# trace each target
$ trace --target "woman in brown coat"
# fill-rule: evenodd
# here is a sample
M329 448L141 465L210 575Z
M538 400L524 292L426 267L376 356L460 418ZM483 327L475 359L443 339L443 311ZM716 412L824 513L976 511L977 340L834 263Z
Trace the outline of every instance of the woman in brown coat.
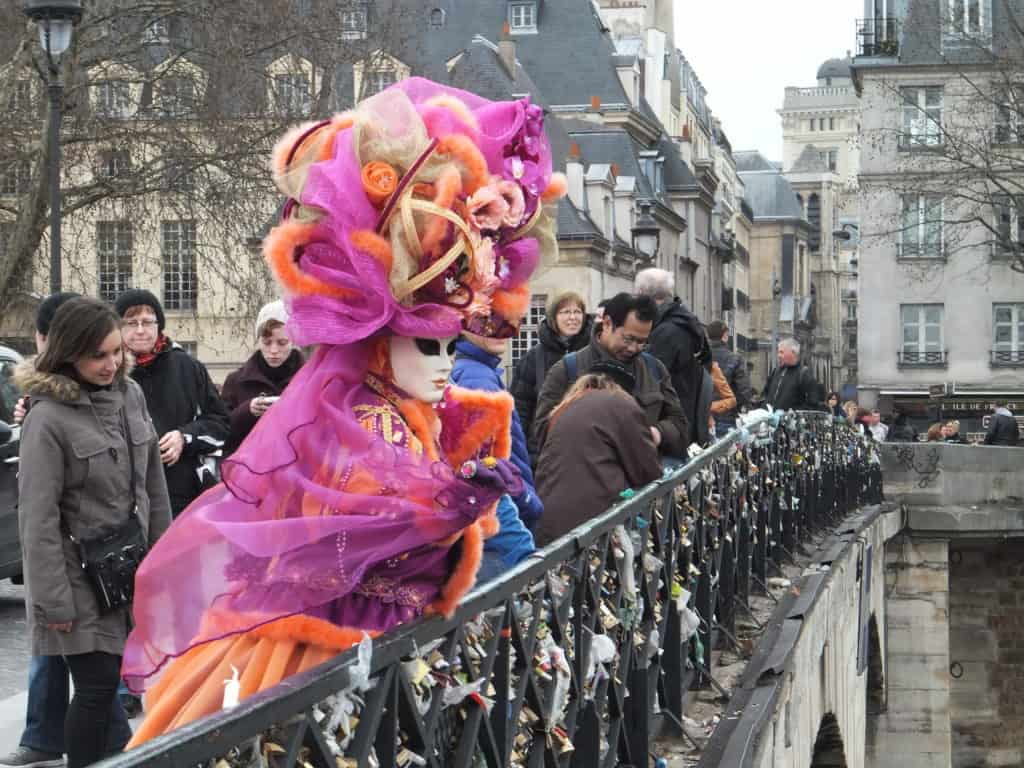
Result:
M93 299L79 298L66 302L57 312L43 353L36 361L34 370L21 369L19 383L32 402L21 432L19 487L19 522L23 553L28 621L34 655L64 657L76 689L65 720L66 746L70 768L88 765L104 757L109 719L120 678L120 661L128 631L129 611L125 606L103 614L84 573L74 542L120 526L128 520L134 499L140 523L150 547L170 524L170 508L155 428L150 420L140 387L126 377L119 317L105 305Z
M628 488L639 488L663 476L659 455L641 408L632 397L607 374L589 374L580 377L552 413L547 437L538 463L537 490L546 508L535 532L536 545L543 546L564 535L577 526L601 514L620 499L620 493Z

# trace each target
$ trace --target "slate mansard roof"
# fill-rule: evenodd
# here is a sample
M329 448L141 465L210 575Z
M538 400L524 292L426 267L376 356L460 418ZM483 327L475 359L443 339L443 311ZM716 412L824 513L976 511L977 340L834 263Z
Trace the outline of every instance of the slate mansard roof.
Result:
M601 22L591 0L552 0L538 3L538 33L513 35L517 58L524 63L533 81L542 85L544 96L551 106L590 104L591 97L599 97L604 105L628 105L629 101L615 70L612 57L616 55L614 43ZM507 14L508 3L504 0L436 0L436 6L445 11L445 24L439 29L425 29L406 62L417 72L443 82L448 80L445 64L479 33L492 40L499 39Z
M753 211L755 221L760 219L785 220L804 220L803 211L796 198L796 194L789 183L775 166L758 152L741 152L736 154L737 168L746 190L745 198Z

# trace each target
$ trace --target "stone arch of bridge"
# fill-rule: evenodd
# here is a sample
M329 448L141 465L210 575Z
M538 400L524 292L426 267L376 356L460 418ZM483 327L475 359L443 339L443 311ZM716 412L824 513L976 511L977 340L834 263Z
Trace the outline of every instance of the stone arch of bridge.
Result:
M868 629L868 647L866 693L866 711L868 715L878 715L886 710L886 690L884 676L884 664L876 615L873 613L870 617Z
M847 768L844 745L840 727L835 715L830 712L824 715L820 723L814 746L811 768Z

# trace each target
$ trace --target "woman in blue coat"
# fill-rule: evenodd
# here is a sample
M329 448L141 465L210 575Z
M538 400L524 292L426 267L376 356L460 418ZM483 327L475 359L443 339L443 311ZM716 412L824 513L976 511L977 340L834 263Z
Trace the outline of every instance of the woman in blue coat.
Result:
M484 559L478 579L482 581L493 577L527 557L535 549L531 531L543 513L543 505L536 493L525 436L517 413L513 409L511 432L511 460L521 472L524 482L524 491L513 500L504 496L498 507L500 532L485 542ZM505 390L502 377L501 357L508 339L487 338L465 332L456 345L456 357L450 379L454 384L467 389L492 392Z

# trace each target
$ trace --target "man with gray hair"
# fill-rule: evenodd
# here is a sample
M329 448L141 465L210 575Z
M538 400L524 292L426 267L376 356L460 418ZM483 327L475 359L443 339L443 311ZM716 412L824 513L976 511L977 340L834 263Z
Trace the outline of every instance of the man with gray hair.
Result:
M711 351L702 322L674 294L674 277L670 272L655 267L640 271L635 277L634 290L637 295L650 297L658 306L658 315L649 338L649 351L666 366L689 426L687 445L694 443L705 444L711 440L709 425L710 404L713 398L713 387L710 374Z
M786 338L778 343L778 366L772 373L764 390L765 400L776 410L821 410L821 389L810 370L799 361L801 346L795 338Z

